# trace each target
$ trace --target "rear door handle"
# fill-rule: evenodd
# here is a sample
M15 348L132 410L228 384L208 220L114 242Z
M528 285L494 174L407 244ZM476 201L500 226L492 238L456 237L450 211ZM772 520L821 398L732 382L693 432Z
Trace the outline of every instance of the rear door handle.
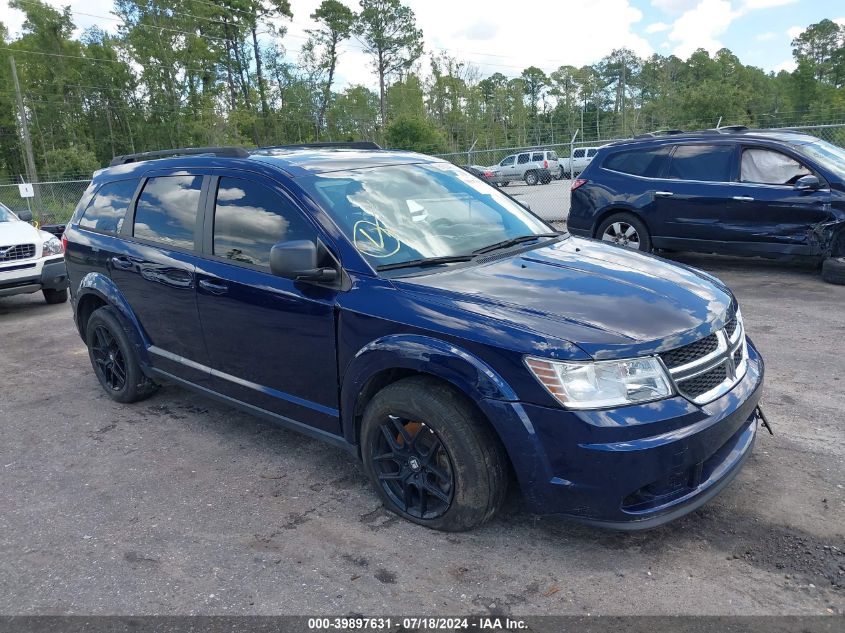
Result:
M674 195L673 192L665 191L655 191L655 196L658 197L670 197Z
M203 289L212 294L217 295L222 295L228 292L228 285L221 283L216 283L206 279L199 280L199 286Z
M748 196L733 196L733 200L737 201L746 202L753 202L755 198Z
M125 257L117 256L111 257L111 261L114 267L123 270L127 270L132 269L134 265L132 261Z

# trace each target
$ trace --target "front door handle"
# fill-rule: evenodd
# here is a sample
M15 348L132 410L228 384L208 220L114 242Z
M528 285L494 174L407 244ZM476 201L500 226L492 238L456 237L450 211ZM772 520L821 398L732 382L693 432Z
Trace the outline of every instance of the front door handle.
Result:
M125 257L117 256L111 257L111 262L115 268L123 270L127 270L132 269L134 265L132 261Z
M733 196L733 200L743 202L753 202L755 198L748 196Z
M212 294L217 295L222 295L228 292L228 285L221 283L216 283L206 279L199 280L199 286L203 289Z
M665 191L655 191L655 196L658 197L671 197L674 195L673 192Z

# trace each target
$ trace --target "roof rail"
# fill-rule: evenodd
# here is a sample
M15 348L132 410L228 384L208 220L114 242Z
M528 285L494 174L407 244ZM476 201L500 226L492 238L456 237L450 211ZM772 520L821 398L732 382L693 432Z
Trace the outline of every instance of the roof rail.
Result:
M649 138L661 136L675 135L684 133L684 130L674 129L667 129L663 130L658 130L637 135L633 138Z
M722 126L709 130L719 133L732 133L741 132L745 131L749 129L746 125L730 125L728 126Z
M200 155L208 155L244 158L250 155L248 151L241 147L231 146L229 147L199 147L159 150L116 156L111 160L110 166L122 165L143 160L175 156Z
M257 148L257 151L263 150L282 149L333 148L361 149L370 150L378 150L382 149L379 145L371 141L356 141L340 142L329 141L325 142L301 143L280 145L261 147Z

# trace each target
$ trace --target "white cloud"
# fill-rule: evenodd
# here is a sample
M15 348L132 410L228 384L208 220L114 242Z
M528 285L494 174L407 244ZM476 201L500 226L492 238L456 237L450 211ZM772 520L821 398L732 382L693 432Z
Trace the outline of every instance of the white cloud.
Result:
M744 8L748 10L754 10L778 7L794 3L798 0L745 0L744 4Z
M775 73L779 73L781 71L791 72L795 70L797 66L796 62L792 59L784 61L777 65L773 69Z
M645 32L651 34L665 31L670 29L671 27L670 25L663 22L657 22L650 24L646 27Z
M789 28L786 32L790 39L791 40L796 38L804 31L806 27L798 26L794 26Z
M758 41L769 41L777 38L778 34L774 32L763 32L765 33L758 34L755 39Z
M669 34L669 39L676 43L674 54L684 59L697 49L702 48L713 54L724 46L718 38L722 35L741 13L732 9L731 4L728 0L701 0L694 8L685 12L675 21Z
M692 8L696 5L697 0L652 0L651 5L656 8L671 14L676 14L684 12Z

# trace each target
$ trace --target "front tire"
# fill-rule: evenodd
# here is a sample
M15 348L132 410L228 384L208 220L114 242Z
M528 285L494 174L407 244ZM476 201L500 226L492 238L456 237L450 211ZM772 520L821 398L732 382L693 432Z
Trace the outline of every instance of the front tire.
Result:
M47 304L58 304L65 303L68 299L68 290L66 289L61 290L49 289L45 289L41 291Z
M823 280L832 284L845 285L845 256L828 257L823 261L821 275Z
M596 232L596 238L635 250L650 252L652 248L649 231L643 222L631 214L625 213L618 213L612 215L603 221Z
M145 375L141 369L136 351L115 309L109 306L104 306L93 312L88 321L86 329L86 340L92 367L101 385L109 397L118 402L125 403L137 402L148 397L157 390L158 385Z
M361 449L365 470L386 508L406 519L429 528L445 531L462 531L471 529L487 521L499 510L505 499L508 482L507 456L495 432L462 395L443 383L429 377L410 377L389 385L377 394L365 409L361 430Z

